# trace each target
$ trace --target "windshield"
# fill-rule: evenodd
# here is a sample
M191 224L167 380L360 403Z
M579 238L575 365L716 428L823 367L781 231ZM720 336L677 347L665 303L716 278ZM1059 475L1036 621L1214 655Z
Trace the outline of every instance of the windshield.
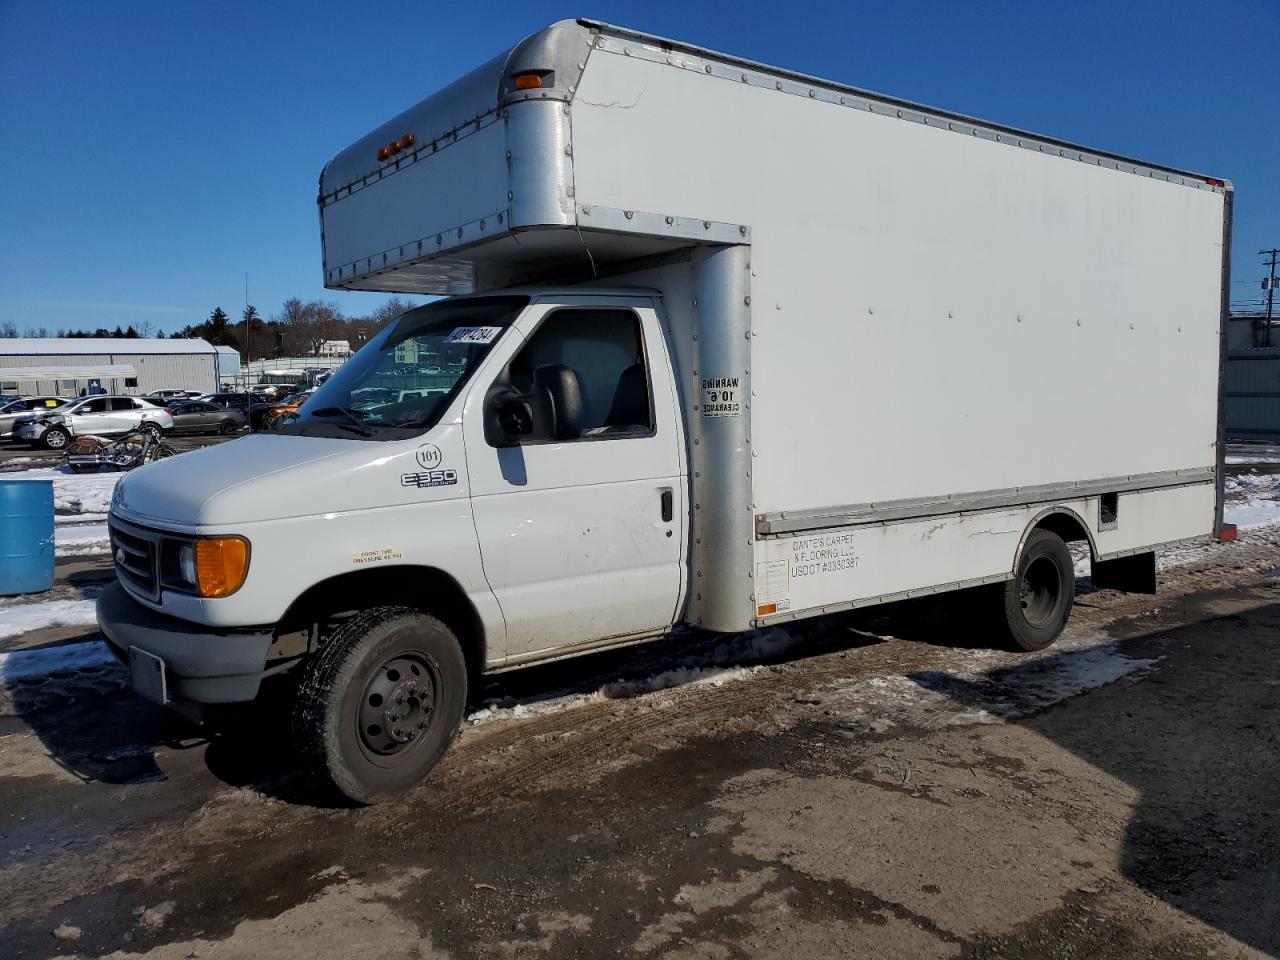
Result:
M389 440L411 437L434 425L498 339L528 301L527 297L504 296L437 302L406 313L394 321L340 368L279 428L281 432Z

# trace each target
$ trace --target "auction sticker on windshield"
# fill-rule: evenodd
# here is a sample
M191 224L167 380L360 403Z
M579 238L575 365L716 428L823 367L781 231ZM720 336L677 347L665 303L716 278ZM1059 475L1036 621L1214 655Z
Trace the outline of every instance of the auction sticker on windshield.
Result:
M502 328L494 326L480 326L476 327L456 327L445 339L445 343L480 344L488 344L493 342L501 332Z

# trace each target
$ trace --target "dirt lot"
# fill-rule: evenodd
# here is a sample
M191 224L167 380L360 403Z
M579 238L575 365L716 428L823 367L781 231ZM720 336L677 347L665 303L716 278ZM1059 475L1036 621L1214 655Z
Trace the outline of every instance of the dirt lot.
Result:
M115 666L80 660L38 676L6 675L0 712L0 956L291 957L877 957L1254 957L1280 954L1280 525L1250 528L1238 542L1167 557L1159 598L1093 591L1085 579L1068 634L1047 654L1026 658L986 650L960 601L914 602L744 638L676 637L652 647L509 675L480 692L461 740L429 783L399 802L372 809L341 808L287 768L289 744L281 717L266 710L244 715L213 739L129 695ZM90 595L106 563L92 558L63 565L64 596ZM56 627L43 642L81 651L92 627Z

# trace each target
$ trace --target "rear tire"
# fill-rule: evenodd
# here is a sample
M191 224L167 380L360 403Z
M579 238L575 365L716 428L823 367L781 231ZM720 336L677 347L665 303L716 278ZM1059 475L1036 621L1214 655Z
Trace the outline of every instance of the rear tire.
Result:
M53 426L46 431L41 439L42 444L48 449L58 451L65 449L70 439L70 435L63 427Z
M360 804L372 804L421 783L440 759L458 733L466 702L467 670L458 639L441 621L411 608L387 606L364 611L342 625L306 666L297 696L294 727L311 766L349 799Z
M151 422L144 422L140 425L139 429L149 435L153 441L158 441L162 439L163 435L163 430L157 425Z
M1037 528L1028 536L1019 559L1014 578L999 586L1000 602L995 626L1005 646L1021 651L1030 652L1041 650L1052 644L1062 632L1072 608L1075 588L1074 564L1066 543L1054 533Z

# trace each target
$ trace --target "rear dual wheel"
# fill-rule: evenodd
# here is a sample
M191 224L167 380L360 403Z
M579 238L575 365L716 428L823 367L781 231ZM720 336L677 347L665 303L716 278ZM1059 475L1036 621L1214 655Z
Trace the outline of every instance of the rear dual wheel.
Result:
M349 799L361 804L371 804L420 783L445 753L459 729L466 701L466 666L457 638L440 620L410 608L387 606L364 611L342 625L306 666L294 714L297 732L313 767Z

